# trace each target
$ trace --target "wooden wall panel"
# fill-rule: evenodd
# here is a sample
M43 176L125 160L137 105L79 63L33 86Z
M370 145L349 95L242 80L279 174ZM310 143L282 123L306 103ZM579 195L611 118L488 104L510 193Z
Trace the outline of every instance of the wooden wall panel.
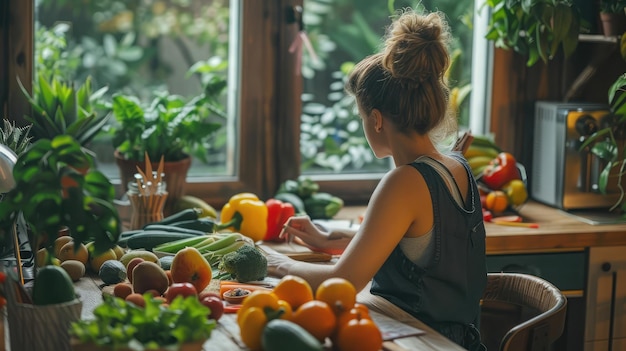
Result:
M32 20L23 20L33 17L33 1L21 0L2 0L2 12L0 22L0 49L3 54L0 60L0 102L2 106L3 116L14 121L19 125L27 124L22 117L31 111L25 97L21 94L16 77L20 79L26 88L31 92L33 68L33 31Z

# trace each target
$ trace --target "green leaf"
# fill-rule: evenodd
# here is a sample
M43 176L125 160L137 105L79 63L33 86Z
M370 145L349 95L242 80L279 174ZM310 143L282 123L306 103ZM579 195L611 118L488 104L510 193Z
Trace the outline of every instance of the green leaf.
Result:
M601 141L594 144L591 150L593 154L598 156L600 159L611 162L616 160L618 155L618 150L615 144L611 142L605 141Z
M611 168L612 168L612 164L610 161L601 172L598 179L598 187L601 193L605 195L607 194L608 181Z

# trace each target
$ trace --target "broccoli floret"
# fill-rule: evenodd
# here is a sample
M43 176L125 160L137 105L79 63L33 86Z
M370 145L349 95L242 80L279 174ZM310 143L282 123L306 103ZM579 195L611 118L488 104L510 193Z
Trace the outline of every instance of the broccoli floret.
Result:
M240 282L245 282L257 280L263 280L267 274L267 260L261 251L252 245L244 245L235 251L225 254L222 258L220 265L220 269L230 274L232 278Z

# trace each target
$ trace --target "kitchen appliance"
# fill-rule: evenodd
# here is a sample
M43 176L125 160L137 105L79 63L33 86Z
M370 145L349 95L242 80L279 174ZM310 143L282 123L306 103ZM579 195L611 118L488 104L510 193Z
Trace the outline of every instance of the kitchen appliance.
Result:
M615 193L603 194L598 191L598 179L604 164L599 158L591 153L589 146L581 151L580 147L589 136L601 128L602 118L609 114L609 108L606 104L539 101L535 103L533 155L531 178L531 197L542 203L565 210L572 210L609 208L616 203L619 195Z

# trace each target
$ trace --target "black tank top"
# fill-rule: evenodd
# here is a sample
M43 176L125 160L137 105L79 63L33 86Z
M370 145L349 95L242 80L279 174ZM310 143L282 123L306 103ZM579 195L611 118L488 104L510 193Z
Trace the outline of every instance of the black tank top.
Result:
M485 247L485 231L479 195L475 180L465 159L456 154L451 154L465 166L469 182L465 204L463 208L457 204L441 176L429 164L416 162L410 164L425 178L431 196L434 216L433 237L435 243L434 254L429 262L423 267L418 266L408 259L398 245L372 279L371 293L385 298L460 345L471 350L480 350L484 348L480 343L480 337L475 326L478 321L480 309L480 300L487 282ZM421 199L415 199L415 206L419 206Z

